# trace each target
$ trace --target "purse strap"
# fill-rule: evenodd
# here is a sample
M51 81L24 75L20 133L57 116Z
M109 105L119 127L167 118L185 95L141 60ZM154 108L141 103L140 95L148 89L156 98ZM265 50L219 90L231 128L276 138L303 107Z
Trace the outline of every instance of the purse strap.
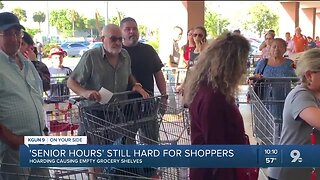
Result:
M260 74L263 75L263 73L265 69L265 67L266 67L268 63L268 59L265 59L265 63L263 68Z

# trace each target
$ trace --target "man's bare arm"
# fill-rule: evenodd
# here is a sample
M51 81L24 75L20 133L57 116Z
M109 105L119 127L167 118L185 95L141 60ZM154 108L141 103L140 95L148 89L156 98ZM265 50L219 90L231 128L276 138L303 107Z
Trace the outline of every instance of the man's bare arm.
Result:
M266 47L266 44L264 40L259 47L259 50L262 51L262 49Z
M161 94L161 95L165 95L167 94L166 89L166 83L162 70L157 71L159 72L154 73L154 75L156 82L158 88Z
M75 93L80 96L82 96L89 100L95 101L99 101L98 102L101 100L101 96L100 93L94 90L88 90L82 87L74 80L70 77L69 77L67 81L67 87L69 88Z

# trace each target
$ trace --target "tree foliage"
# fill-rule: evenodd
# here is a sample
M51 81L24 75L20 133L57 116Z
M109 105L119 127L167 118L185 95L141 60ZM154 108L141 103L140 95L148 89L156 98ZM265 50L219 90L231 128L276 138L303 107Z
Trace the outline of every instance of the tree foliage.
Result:
M98 29L96 19L92 19L84 18L85 30L87 30L91 36L92 37L98 37L100 32L99 32L100 30ZM105 22L105 21L104 17L100 16L98 16L98 21L100 28L104 26Z
M126 14L125 16L125 13L118 10L117 11L117 15L110 18L108 22L111 22L109 23L115 24L120 26L120 23L123 18L125 18Z
M216 37L222 33L227 30L227 27L230 23L228 19L224 18L219 14L215 12L211 11L209 11L206 7L205 10L205 21L204 25L207 31L208 35L209 35L212 37Z
M67 9L62 9L60 10L55 10L50 12L50 15L49 22L51 26L55 26L59 32L60 32L65 36L70 36L72 33L72 24L68 19L66 15L67 13Z
M138 28L140 36L140 37L145 38L147 36L148 30L148 29L145 25L141 24L137 26L139 27Z
M152 46L156 51L158 54L159 52L159 41L160 43L159 36L159 30L158 28L156 29L151 31L152 36L153 35L151 39L149 40L148 44Z
M75 24L76 22L79 18L80 17L77 11L72 9L73 10L68 10L66 15L67 15L68 20L71 21L72 25L72 34L74 38L75 33L74 35L75 31Z
M3 5L2 1L0 1L0 9L3 9L4 7L4 3Z
M44 12L40 11L33 13L33 20L34 22L38 22L39 26L39 30L41 31L41 29L40 24L44 22L46 18L46 16Z
M82 30L86 28L84 20L85 20L85 18L81 16L76 12L77 13L73 14L75 12L69 13L67 13L73 10L66 9L62 9L60 10L55 10L50 12L50 17L49 22L51 26L55 26L59 32L63 34L63 36L68 37L73 36L75 30Z
M13 9L12 13L16 15L18 17L19 21L26 22L27 19L26 10L23 9L18 7L18 8Z
M244 24L244 29L252 29L257 33L258 33L261 38L262 33L266 32L267 30L272 29L278 32L279 26L279 16L275 13L270 10L267 6L261 3L257 3L259 4L256 4L249 9L248 15L248 19Z
M33 37L38 33L41 31L37 28L35 29L26 28L26 32L28 32L28 34L29 34Z

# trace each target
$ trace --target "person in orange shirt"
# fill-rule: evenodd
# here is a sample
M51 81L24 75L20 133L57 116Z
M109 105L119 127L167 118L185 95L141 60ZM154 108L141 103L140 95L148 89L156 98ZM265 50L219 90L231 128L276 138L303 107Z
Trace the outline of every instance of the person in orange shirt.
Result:
M296 27L295 32L295 34L292 39L294 42L294 48L293 53L299 53L305 51L308 46L308 41L305 35L301 34L301 29L300 27Z

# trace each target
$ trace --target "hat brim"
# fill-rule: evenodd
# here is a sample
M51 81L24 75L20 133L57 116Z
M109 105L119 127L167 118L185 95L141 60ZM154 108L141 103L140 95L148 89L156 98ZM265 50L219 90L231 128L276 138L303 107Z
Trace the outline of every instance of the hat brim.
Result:
M50 53L49 58L50 58L54 55L63 55L65 58L65 53L63 52L56 52L51 54Z
M12 23L10 24L4 25L0 27L1 32L2 31L5 31L13 27L17 27L21 29L25 30L24 26L20 25L22 24L16 23Z

